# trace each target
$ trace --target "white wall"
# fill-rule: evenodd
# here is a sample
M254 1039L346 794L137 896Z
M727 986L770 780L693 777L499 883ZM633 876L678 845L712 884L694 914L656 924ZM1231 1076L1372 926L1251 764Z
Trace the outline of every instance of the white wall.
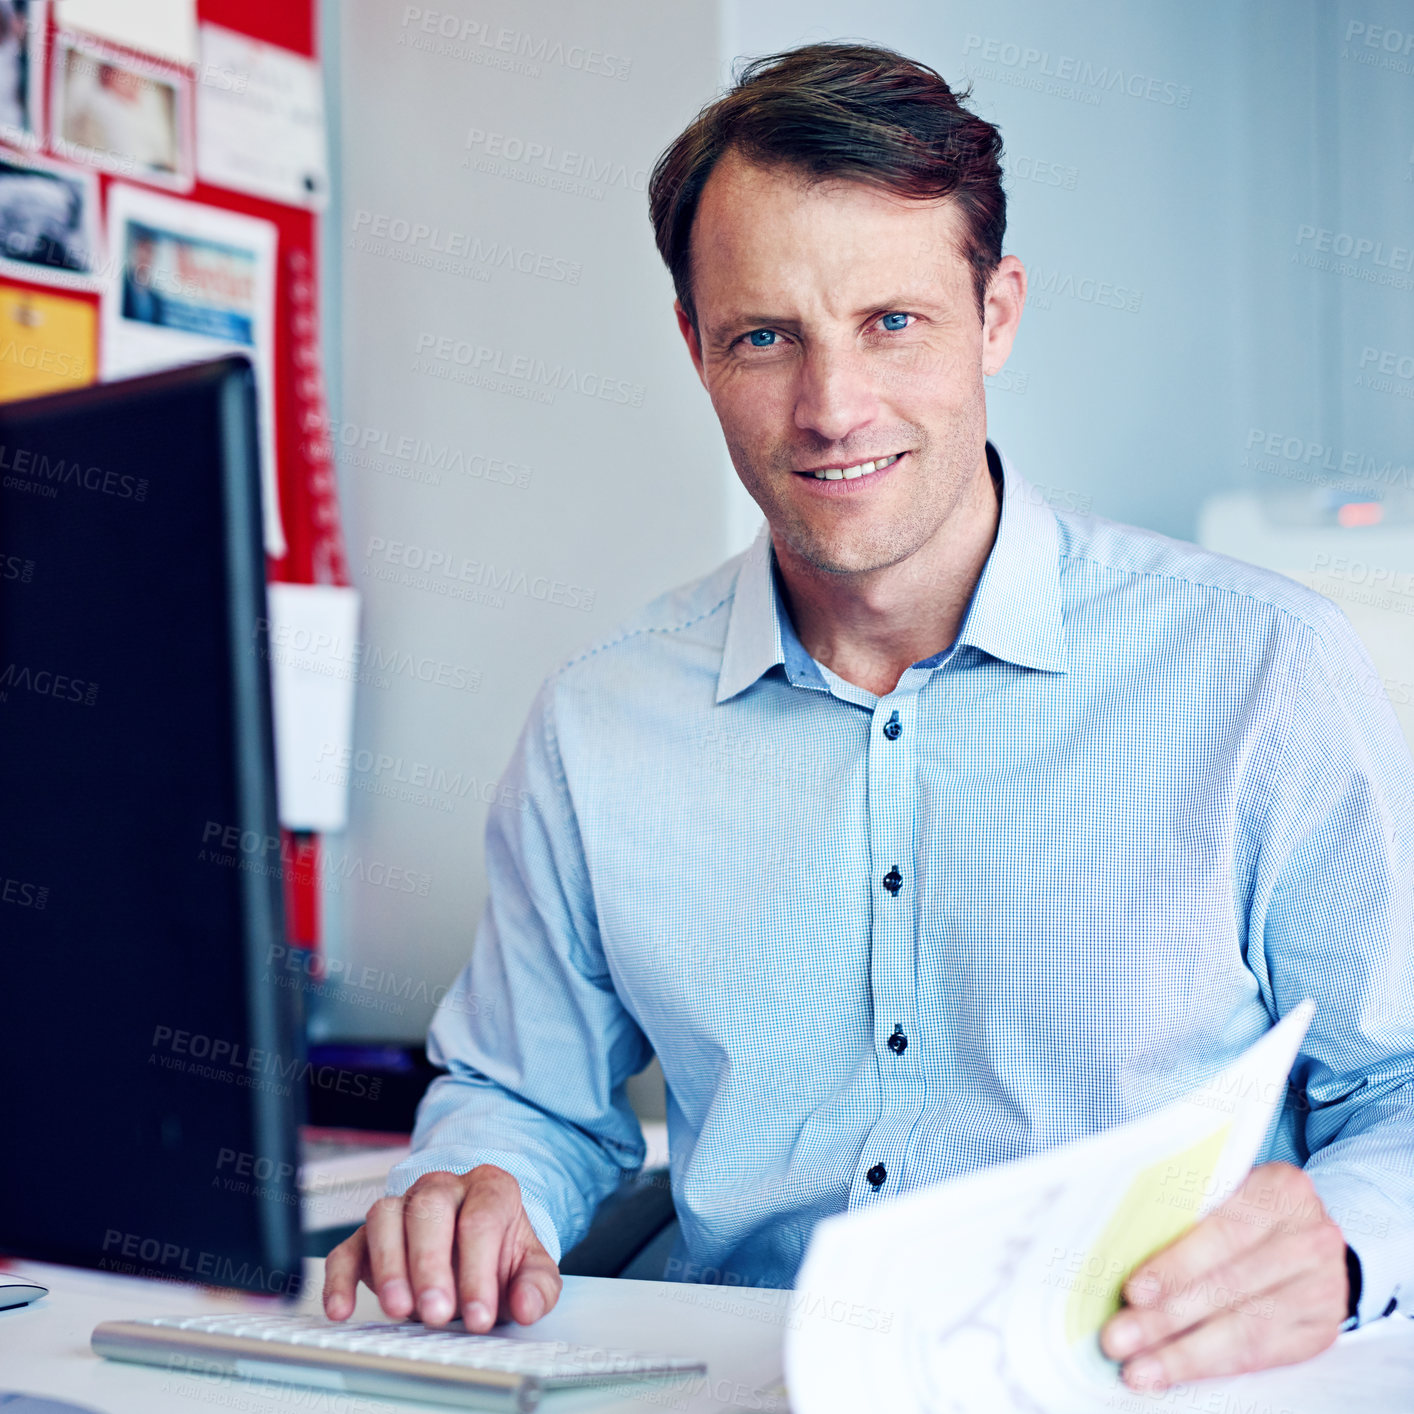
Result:
M368 982L321 999L316 1034L420 1039L430 1015L430 989L451 979L467 958L484 899L483 827L488 807L535 688L553 666L659 592L715 566L729 553L730 489L719 431L675 331L670 283L653 246L643 185L657 153L711 93L718 69L715 7L708 3L433 0L437 7L345 0L325 13L337 62L339 200L331 214L342 271L332 270L341 366L335 371L342 493L354 580L365 595L365 649L414 665L359 684L351 829L326 845L338 862L326 896L328 955L373 969ZM438 587L481 593L482 603L398 582L407 562L434 553L512 573L510 592L434 573ZM610 387L607 400L563 387L546 403L513 395L532 384L536 360ZM449 272L413 262L435 257L430 234L414 242L402 225L435 228L457 269ZM469 386L431 373L490 373L499 360L498 387ZM467 470L435 470L415 457L459 454ZM588 609L548 602L555 580ZM436 684L436 674L477 685L475 692ZM530 143L551 153L526 161ZM418 13L437 16L426 33Z

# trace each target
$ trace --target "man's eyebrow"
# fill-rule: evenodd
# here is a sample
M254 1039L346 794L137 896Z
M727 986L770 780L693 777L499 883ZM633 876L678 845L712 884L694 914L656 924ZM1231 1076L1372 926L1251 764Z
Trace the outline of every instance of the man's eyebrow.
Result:
M703 323L703 331L710 340L717 340L728 337L733 331L747 331L759 328L790 328L800 323L798 318L749 311L739 314L729 315L711 324ZM905 291L867 302L846 317L862 318L868 315L896 311L905 312L916 309L938 309L944 302L938 291Z
M738 315L730 315L704 327L708 335L715 338L727 337L731 331L751 330L759 328L788 326L798 322L785 316L748 312Z

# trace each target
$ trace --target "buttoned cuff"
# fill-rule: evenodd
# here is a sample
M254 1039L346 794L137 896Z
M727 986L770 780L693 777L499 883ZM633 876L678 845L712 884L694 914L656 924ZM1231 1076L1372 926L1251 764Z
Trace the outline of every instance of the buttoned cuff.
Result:
M1373 1185L1333 1167L1329 1172L1313 1170L1308 1173L1332 1220L1336 1223L1359 1261L1361 1288L1354 1318L1343 1328L1352 1329L1389 1314L1396 1306L1414 1301L1409 1285L1414 1272L1414 1220L1405 1208Z
M422 1175L434 1172L466 1173L484 1163L492 1164L512 1173L520 1186L522 1203L533 1230L553 1261L558 1265L562 1251L557 1229L544 1200L528 1184L528 1176L507 1167L505 1154L481 1154L461 1148L432 1148L416 1152L391 1169L387 1177L386 1192L389 1196L400 1196Z

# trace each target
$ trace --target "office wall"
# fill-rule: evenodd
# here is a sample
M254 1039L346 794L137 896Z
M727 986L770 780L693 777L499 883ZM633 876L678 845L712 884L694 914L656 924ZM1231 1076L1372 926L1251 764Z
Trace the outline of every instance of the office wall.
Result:
M1288 445L1274 457L1255 445L1247 467L1252 483L1291 495L1315 485L1311 473L1363 467L1389 507L1384 527L1409 521L1408 472L1414 469L1414 76L1414 8L1405 0L1300 0L1291 6L1244 5L1241 31L1245 78L1243 200L1234 236L1243 261L1243 306L1247 316L1244 404L1253 424ZM1292 437L1307 443L1299 460L1290 456Z
M488 809L507 808L496 787L533 692L549 669L654 595L719 563L728 552L731 492L717 426L678 340L669 281L653 248L643 187L656 154L710 92L717 76L717 13L710 3L436 0L436 7L345 0L329 8L338 182L329 243L340 475L353 575L365 598L349 831L327 842L326 932L329 957L358 968L359 984L333 987L318 1001L315 1035L421 1038L431 1011L430 989L450 981L467 957L484 898L482 839Z

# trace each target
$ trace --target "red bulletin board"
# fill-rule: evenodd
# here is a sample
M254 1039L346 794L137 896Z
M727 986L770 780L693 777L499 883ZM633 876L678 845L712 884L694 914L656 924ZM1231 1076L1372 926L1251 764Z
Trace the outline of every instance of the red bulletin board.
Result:
M332 452L329 440L318 323L318 216L313 212L209 186L198 180L189 199L271 220L278 227L279 269L276 288L275 351L276 446L281 509L288 546L286 557L271 564L271 578L282 582L349 584L341 533ZM310 57L318 57L316 0L280 0L261 4L246 0L199 0L197 18Z
M180 199L261 218L276 226L278 242L275 290L273 385L275 412L274 440L277 482L287 549L281 560L267 559L268 578L281 583L349 584L342 539L327 418L319 326L318 269L318 213L207 184L198 177L190 191L176 193ZM197 18L311 58L318 57L317 0L198 0ZM318 941L317 839L301 835L283 857L295 861L287 876L290 940L312 946ZM11 277L7 272L0 284L48 295L60 294L92 304L97 328L99 295ZM42 80L45 141L38 153L47 160L63 162L48 139L50 64L47 56ZM104 230L109 189L114 179L143 184L133 177L115 178L98 173ZM53 6L48 7L49 55L53 54L56 27ZM130 50L134 56L173 69L172 61ZM194 116L199 69L190 70ZM96 347L90 365L103 375ZM14 156L22 162L27 154L16 149Z

